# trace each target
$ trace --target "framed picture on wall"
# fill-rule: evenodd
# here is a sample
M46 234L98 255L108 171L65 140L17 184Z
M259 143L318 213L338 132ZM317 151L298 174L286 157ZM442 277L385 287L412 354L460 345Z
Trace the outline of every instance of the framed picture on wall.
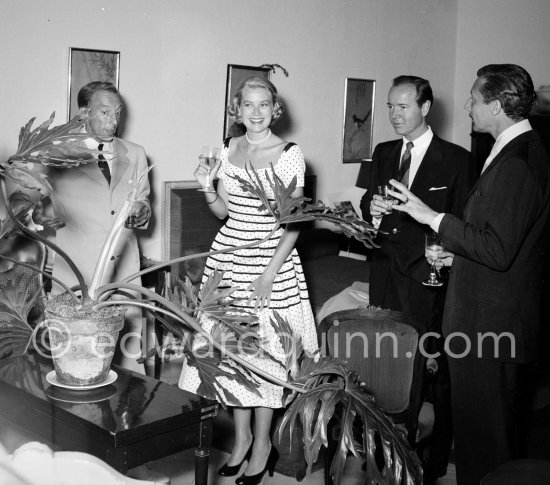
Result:
M236 89L241 82L247 77L252 75L256 75L269 80L270 68L268 67L258 67L230 64L227 67L227 75L225 101L225 108L223 139L229 136L240 136L244 134L245 130L242 124L238 123L229 117L227 112L227 108L235 95Z
M99 81L110 82L119 88L119 76L120 52L116 51L109 51L78 48L69 48L69 72L68 115L68 120L72 119L78 111L77 99L77 95L81 87L92 81Z
M375 91L375 81L363 79L347 78L345 82L344 107L343 136L343 163L358 163L367 160L372 160L372 144L373 122Z

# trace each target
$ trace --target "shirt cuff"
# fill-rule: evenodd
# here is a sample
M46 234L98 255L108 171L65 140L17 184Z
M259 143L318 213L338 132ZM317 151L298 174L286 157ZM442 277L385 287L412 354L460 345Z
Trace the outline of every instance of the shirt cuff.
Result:
M439 213L433 220L430 224L430 228L436 232L438 232L440 224L445 214L446 213Z

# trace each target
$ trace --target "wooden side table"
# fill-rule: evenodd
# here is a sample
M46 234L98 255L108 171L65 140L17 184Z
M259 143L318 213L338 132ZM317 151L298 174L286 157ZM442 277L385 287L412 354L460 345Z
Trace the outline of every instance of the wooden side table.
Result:
M88 391L66 389L48 384L45 376L53 369L51 360L35 355L0 360L0 413L10 421L43 437L46 441L63 450L87 452L101 459L122 473L126 473L129 469L195 446L195 472L197 484L206 485L209 454L212 436L212 419L217 415L218 403L195 395L155 379L116 366L112 367L118 375L116 381L109 385Z

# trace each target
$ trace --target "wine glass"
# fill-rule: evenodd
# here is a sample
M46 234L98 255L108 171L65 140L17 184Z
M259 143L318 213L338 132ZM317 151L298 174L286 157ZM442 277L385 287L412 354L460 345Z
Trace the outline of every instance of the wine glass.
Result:
M201 154L202 160L207 166L208 170L205 187L197 190L204 192L215 192L215 190L211 187L210 174L211 169L214 167L219 157L219 153L220 149L216 147L212 146L203 146Z
M434 263L438 260L439 254L444 250L438 233L434 231L431 231L425 234L425 251L426 257L431 266L431 270L427 279L421 282L426 286L438 287L443 285L443 281L438 278L438 274Z
M392 187L388 185L378 185L377 188L378 195L380 195L386 203L390 205L390 206L386 211L387 215L388 214L392 212L391 204L392 205L397 201L390 195L389 195L388 191L392 189Z

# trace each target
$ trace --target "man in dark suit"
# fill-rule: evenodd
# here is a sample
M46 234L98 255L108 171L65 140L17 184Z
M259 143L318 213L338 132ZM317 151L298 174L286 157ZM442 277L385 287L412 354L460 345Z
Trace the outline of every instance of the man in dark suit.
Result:
M403 312L411 316L427 331L441 333L441 323L446 287L429 287L422 284L429 274L429 266L425 258L425 227L406 214L391 210L393 206L377 194L377 186L387 185L390 179L399 177L417 196L426 200L443 212L447 212L461 216L466 197L473 183L473 166L466 150L435 135L427 123L426 118L433 102L432 88L427 80L413 76L400 76L394 79L388 95L389 120L401 139L378 144L374 152L367 191L360 202L364 220L371 220L380 229L375 242L381 246L372 252L369 292L370 304ZM438 362L429 361L440 368L434 377L434 403L436 420L429 458L424 464L426 483L445 474L452 441L452 430L450 410L449 379L445 359L443 355ZM438 349L438 342L429 341L430 353Z
M487 65L479 70L466 106L476 131L490 133L496 140L479 179L470 193L465 206L463 218L430 207L404 186L395 181L390 182L399 190L391 192L405 203L395 207L438 232L446 249L454 253L454 258L446 258L444 262L452 265L443 321L451 378L457 476L458 485L477 485L484 475L506 461L516 458L521 455L521 398L526 395L520 386L526 382L522 375L527 363L535 359L540 320L542 276L550 203L550 161L537 133L533 131L527 117L535 96L532 79L520 65Z

